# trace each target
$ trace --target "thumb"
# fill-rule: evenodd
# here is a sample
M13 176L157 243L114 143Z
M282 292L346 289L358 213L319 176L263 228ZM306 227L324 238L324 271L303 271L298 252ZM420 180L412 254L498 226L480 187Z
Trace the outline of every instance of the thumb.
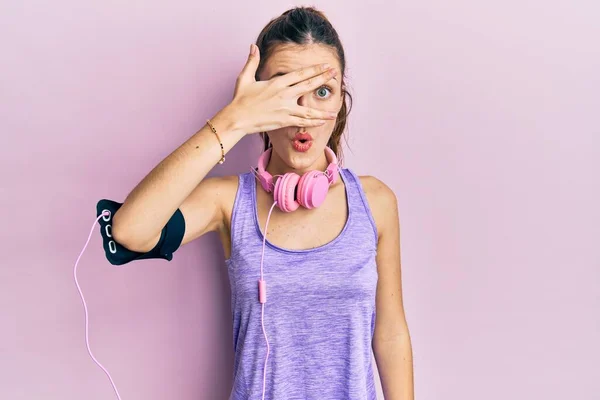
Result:
M250 49L250 53L248 57L247 61L239 76L238 80L239 84L243 85L252 82L256 82L255 75L260 61L260 57L259 50L257 46L251 43Z

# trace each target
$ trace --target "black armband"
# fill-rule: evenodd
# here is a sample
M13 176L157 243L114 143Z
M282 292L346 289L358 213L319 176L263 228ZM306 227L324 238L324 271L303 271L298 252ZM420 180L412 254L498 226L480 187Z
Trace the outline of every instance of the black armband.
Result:
M97 217L103 216L99 220L103 242L106 257L111 264L116 265L122 265L135 260L150 259L164 259L168 261L172 260L174 252L178 249L182 242L185 231L185 221L183 215L178 208L161 232L160 240L153 249L145 253L135 252L128 249L116 242L112 236L112 219L117 210L122 206L122 204L111 200L104 199L97 203Z

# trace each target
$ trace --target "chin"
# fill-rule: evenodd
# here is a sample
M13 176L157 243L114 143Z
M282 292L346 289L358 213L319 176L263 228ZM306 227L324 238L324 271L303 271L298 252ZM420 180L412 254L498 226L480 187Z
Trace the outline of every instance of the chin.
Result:
M277 152L288 167L297 170L306 170L311 168L319 158L320 153L319 149L324 152L324 147L316 143L310 143L307 147L306 145L300 149L296 148L292 142L282 149L281 146Z
M287 149L281 155L283 160L287 166L296 170L302 170L310 167L314 162L314 158L313 151L303 152L297 152L293 148Z

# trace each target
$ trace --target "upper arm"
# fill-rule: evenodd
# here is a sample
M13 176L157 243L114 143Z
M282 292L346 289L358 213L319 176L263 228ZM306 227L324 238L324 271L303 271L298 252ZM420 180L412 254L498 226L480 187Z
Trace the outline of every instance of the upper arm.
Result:
M213 177L203 179L190 194L179 207L184 219L185 230L180 246L184 245L201 236L209 232L219 230L223 228L225 224L225 211L229 203L233 201L237 186L237 177L233 176L226 177ZM133 246L129 243L126 247L123 240L119 242L130 250L140 252L147 252L153 249L157 245L163 232L159 232L154 238L144 245Z
M390 340L405 334L408 330L404 311L402 291L400 238L400 224L397 199L392 189L376 178L372 177L361 177L361 182L364 188L378 231L377 266L379 276L376 297L376 318L374 340Z
M181 245L183 245L209 232L222 230L225 226L226 216L227 211L235 196L238 179L235 175L225 177L217 177L205 178L192 192L181 205L180 208L185 220L185 231Z

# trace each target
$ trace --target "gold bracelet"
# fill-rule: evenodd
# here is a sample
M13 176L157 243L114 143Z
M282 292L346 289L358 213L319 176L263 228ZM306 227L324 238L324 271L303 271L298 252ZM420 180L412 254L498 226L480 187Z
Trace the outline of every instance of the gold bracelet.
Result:
M222 165L225 161L225 156L224 147L222 142L217 132L214 127L210 121L211 120L207 120L207 124L208 124L212 131L216 136L219 142L221 149L222 156L218 163Z

